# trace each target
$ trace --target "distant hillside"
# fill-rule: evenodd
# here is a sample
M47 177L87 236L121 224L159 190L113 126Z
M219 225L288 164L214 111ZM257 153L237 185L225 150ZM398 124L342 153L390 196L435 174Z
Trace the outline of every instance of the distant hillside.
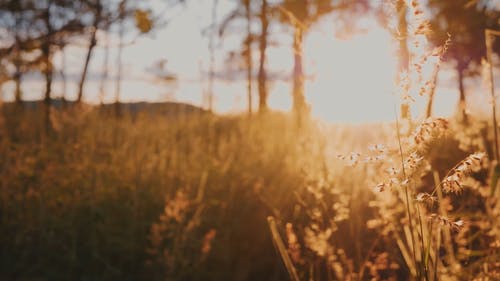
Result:
M190 104L174 102L134 102L130 103L120 103L121 109L124 113L129 113L133 115L140 113L153 114L169 115L188 114L199 114L208 113L208 111L196 106ZM97 107L106 112L109 111L114 111L116 104L105 104Z
M128 113L134 115L141 113L148 114L177 115L180 114L201 114L208 113L208 111L196 106L187 103L169 102L133 102L129 103L120 103L120 107L123 113ZM43 101L39 100L35 101L23 101L22 104L23 108L33 110L40 109L43 105ZM112 103L113 104L91 105L91 107L104 112L109 112L114 111L116 104ZM60 99L55 99L51 101L52 108L61 109L64 107L64 101ZM8 108L15 106L15 102L7 102L3 104ZM66 105L70 107L76 103L72 101L67 101Z

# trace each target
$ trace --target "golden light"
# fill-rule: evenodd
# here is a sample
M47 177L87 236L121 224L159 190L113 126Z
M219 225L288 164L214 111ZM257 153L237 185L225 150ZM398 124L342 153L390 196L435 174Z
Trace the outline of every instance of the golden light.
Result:
M393 40L387 32L379 28L353 37L348 40L339 40L332 36L326 36L318 32L311 34L309 43L306 47L306 54L313 64L315 77L308 85L307 92L313 115L328 121L347 122L361 122L387 120L394 118L394 98L392 94L397 60L392 45Z
M311 108L313 117L329 122L344 123L361 123L393 120L395 116L394 109L398 101L394 91L394 81L396 76L397 54L397 43L387 31L372 21L365 32L353 34L344 40L335 37L335 25L330 21L324 21L307 32L304 43L304 70L306 77L305 93L307 101ZM124 49L124 66L127 70L122 86L121 100L126 102L135 101L167 101L170 93L175 93L174 100L204 106L203 97L208 90L206 73L208 52L206 39L200 33L196 10L188 10L184 15L173 22L168 29L160 30L152 36L143 38ZM279 47L272 46L267 49L267 66L270 77L268 81L269 96L268 103L270 108L290 112L292 104L290 81L282 78L289 77L293 69L293 56L289 34L285 32L279 36ZM214 84L215 112L223 114L244 112L247 108L246 80L227 81L223 79L217 79ZM168 60L167 68L177 75L180 80L174 90L161 83L154 83L146 70L160 58ZM456 89L440 88L435 100L435 112L441 115L450 113L456 103ZM224 69L225 51L239 48L241 43L239 37L224 38L217 53L217 69ZM99 103L100 79L88 79L85 100L91 103ZM82 50L77 48L68 48L69 72L79 72ZM92 72L99 74L102 70L103 47L95 51L96 60L90 65ZM107 92L104 102L114 102L115 81L110 80L106 85ZM34 94L33 99L39 95L41 84L29 81L22 86ZM253 109L258 110L258 94L256 77L254 77L253 98ZM74 83L69 83L67 96L71 99L76 91ZM56 90L62 93L60 80L54 82ZM254 53L255 68L258 64L258 49ZM115 50L111 50L112 64L116 55ZM421 112L422 105L416 105L415 112ZM275 73L280 73L281 78L276 80ZM59 56L55 56L56 65L60 61ZM424 97L418 101L425 104ZM443 77L443 81L454 77ZM111 75L116 70L112 66ZM423 69L426 73L432 69Z

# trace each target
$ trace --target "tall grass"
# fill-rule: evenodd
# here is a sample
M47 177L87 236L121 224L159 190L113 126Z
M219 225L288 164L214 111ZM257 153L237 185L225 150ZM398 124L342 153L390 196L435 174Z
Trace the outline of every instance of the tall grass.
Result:
M42 110L20 108L4 103L0 120L0 280L411 280L496 280L500 277L499 259L500 239L498 195L494 193L496 138L491 122L469 116L467 124L456 118L400 118L397 111L395 122L389 124L352 126L327 125L312 121L297 128L293 118L284 114L270 113L252 117L224 117L201 113L175 114L123 114L119 119L95 107L51 111L51 130L47 132ZM410 1L412 54L409 71L403 75L397 93L410 108L414 100L434 94L434 82L449 41L441 48L430 49L426 42L427 23L417 1ZM422 64L436 57L432 78L426 78L421 71Z
M346 161L346 165L357 166L350 172L345 172L333 181L355 175L365 180L360 184L367 187L373 182L375 200L369 199L363 202L379 211L375 218L365 217L356 225L366 224L362 237L372 241L368 251L355 251L355 246L364 245L366 240L356 241L358 245L352 245L336 237L345 225L340 224L334 219L339 215L326 211L329 206L347 202L345 190L340 192L341 196L328 200L324 194L337 192L334 187L320 185L308 190L315 198L307 200L299 200L299 204L307 205L306 216L299 227L291 232L289 226L297 223L292 220L288 222L285 234L289 241L288 255L293 258L301 280L492 280L500 277L498 265L492 260L498 260L498 244L500 233L496 222L499 218L498 199L490 191L495 189L497 175L494 149L497 145L495 116L492 124L467 117L467 121L458 119L430 118L430 109L424 117L413 118L408 112L396 113L392 134L387 134L383 144L374 145L371 152L354 152L339 155L339 159ZM442 47L432 48L426 41L431 29L417 0L408 1L410 30L407 38L410 44L408 73L401 73L397 93L403 108L410 108L418 98L433 98L436 79L443 56L453 40L449 38ZM347 203L348 215L342 219L350 221L361 215L358 208L355 213ZM430 63L434 63L431 76L426 78L423 69ZM379 235L366 235L374 229ZM279 251L284 261L290 258ZM493 174L491 182L487 174ZM317 179L325 176L315 174Z
M281 280L285 273L274 253L266 222L266 216L291 217L295 212L293 202L312 181L308 169L325 169L327 140L318 127L302 128L299 133L290 117L272 114L251 121L238 117L218 117L198 114L165 117L160 115L127 116L117 119L95 110L59 111L52 112L53 132L46 134L37 110L25 110L13 115L7 105L4 110L0 151L1 215L1 251L0 275L6 280L39 278L50 280L87 279L92 280L149 280L243 280L258 279ZM340 139L350 134L345 129L334 129Z

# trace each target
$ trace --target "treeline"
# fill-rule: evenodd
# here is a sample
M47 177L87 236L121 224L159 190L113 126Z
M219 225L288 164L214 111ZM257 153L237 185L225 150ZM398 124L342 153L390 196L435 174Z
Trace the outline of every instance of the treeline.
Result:
M44 101L50 106L53 79L55 75L53 57L58 52L64 53L65 48L72 45L83 45L86 49L79 80L76 103L81 103L89 64L96 46L101 45L99 32L105 35L114 33L119 40L111 47L108 39L101 43L108 53L110 47L118 48L118 56L115 99L119 102L121 73L121 55L126 33L134 32L138 34L150 32L154 27L163 27L167 21L166 15L152 13L156 9L150 1L120 0L1 0L0 5L0 37L2 41L0 48L0 82L14 81L15 87L15 100L20 103L22 99L21 83L25 74L31 72L41 72L45 80ZM242 38L242 47L229 53L230 58L239 60L240 70L246 73L248 95L248 113L252 114L253 92L258 91L258 112L267 112L267 91L268 72L266 68L266 52L273 39L273 25L281 27L280 31L287 30L292 39L294 67L290 70L292 87L293 111L301 119L309 113L304 91L303 40L308 31L322 18L329 15L335 17L334 24L346 32L354 32L353 27L359 19L368 16L375 16L381 25L393 32L400 43L400 74L417 58L408 57L408 44L406 36L408 30L417 28L408 23L407 5L414 5L415 0L410 1L400 0L385 1L357 0L352 1L336 0L313 0L309 1L287 0L225 0L213 1L212 22L209 28L211 58L209 72L208 107L212 110L214 70L214 37L222 37L237 32ZM429 27L423 32L429 32L429 37L435 46L442 46L450 36L451 44L445 53L445 60L455 66L460 93L461 107L465 116L465 92L464 79L478 74L482 59L485 55L484 40L484 29L499 29L500 12L493 1L481 0L472 1L466 0L430 0L426 7L429 17ZM216 17L217 5L236 4L234 10L220 18ZM169 0L163 2L168 10L177 5L185 4L188 0ZM500 44L495 44L493 49L498 53ZM428 106L432 112L432 94ZM60 72L63 81L65 70L61 68ZM103 76L108 78L107 69ZM258 84L255 91L254 80Z
M118 1L84 0L49 0L45 1L25 0L7 0L0 2L0 27L3 31L1 36L4 43L1 47L0 53L3 81L13 80L15 84L15 101L19 103L22 99L21 85L24 74L34 71L41 72L45 79L44 99L48 104L51 98L53 78L55 74L53 58L57 52L63 53L67 46L78 44L86 47L86 54L82 62L83 68L79 79L77 101L81 102L84 92L84 86L92 53L98 42L97 31L109 32L113 26L118 26L119 31L130 21L135 19L137 28L143 32L147 32L151 27L148 10L141 10L141 1L122 0ZM122 31L119 36L124 36Z
M231 25L243 22L246 26L239 26L238 32L245 30L247 35L243 36L241 48L229 53L230 59L240 58L240 69L246 71L247 79L248 113L252 114L253 81L257 80L259 113L267 110L267 89L266 52L269 42L273 42L273 33L270 27L277 25L280 31L287 30L291 37L294 65L291 74L293 111L299 120L308 114L309 109L306 100L304 87L305 75L303 60L303 40L308 31L324 17L330 16L340 33L355 33L357 23L368 17L374 17L381 26L391 32L399 42L399 62L398 78L408 71L409 66L418 63L419 57L412 57L408 49L413 47L408 34L416 31L426 33L427 37L437 49L448 43L444 58L456 71L458 88L460 95L460 109L465 116L465 92L464 79L480 75L481 61L486 56L485 39L485 29L500 29L500 11L493 1L483 0L435 0L426 2L425 15L415 15L427 17L424 28L410 21L409 6L421 5L417 1L396 0L384 1L362 0L347 1L321 0L304 1L292 0L261 0L257 1L243 0L235 0L237 4L236 9L220 20L219 35L226 36ZM434 94L434 90L429 97L426 115L431 116ZM258 66L253 65L253 48L258 48ZM491 47L495 53L500 54L500 45L498 42ZM437 82L437 70L433 77L435 89ZM251 28L256 25L261 27L257 32ZM252 77L255 67L258 77ZM366 52L371 52L368 45Z

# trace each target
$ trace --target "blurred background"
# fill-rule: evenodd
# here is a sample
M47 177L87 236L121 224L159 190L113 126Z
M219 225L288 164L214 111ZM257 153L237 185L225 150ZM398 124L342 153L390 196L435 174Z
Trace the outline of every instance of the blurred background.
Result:
M416 280L421 281L500 280L500 202L499 198L500 158L496 105L500 84L500 0L0 0L0 280L232 280L236 281L265 280Z
M258 111L260 105L283 111L292 109L294 72L294 20L306 25L301 40L300 71L304 81L303 90L314 116L328 121L345 122L387 121L393 118L394 91L400 59L400 43L393 35L413 27L391 15L400 13L391 1L334 1L324 4L305 1L270 1L263 7L259 1L136 1L72 1L51 4L49 15L43 14L51 2L4 1L2 11L2 96L4 101L41 99L47 95L43 71L44 57L49 56L51 79L50 98L83 101L91 104L140 101L159 102L173 101L184 102L221 113L239 113L249 110ZM453 113L460 94L459 79L455 65L462 59L467 66L462 89L470 99L471 109L485 110L481 106L485 101L478 72L485 47L475 44L485 38L480 28L497 26L498 1L471 1L460 22L452 15L460 4L426 1L425 15L440 29L434 30L433 43L437 46L443 44L447 33L452 34L452 50L456 49L458 54L451 54L439 73L434 107L439 116ZM474 52L474 57L464 56L458 48ZM48 45L48 54L43 54L43 43ZM432 66L425 65L423 71L432 72ZM375 101L378 105L376 109L370 107Z

